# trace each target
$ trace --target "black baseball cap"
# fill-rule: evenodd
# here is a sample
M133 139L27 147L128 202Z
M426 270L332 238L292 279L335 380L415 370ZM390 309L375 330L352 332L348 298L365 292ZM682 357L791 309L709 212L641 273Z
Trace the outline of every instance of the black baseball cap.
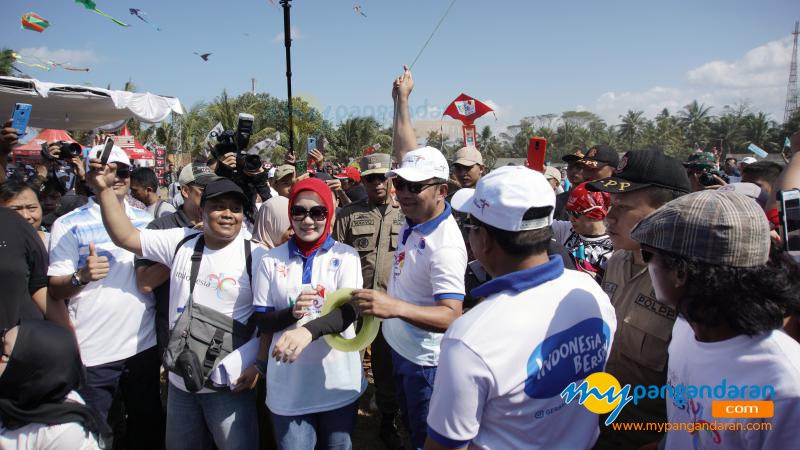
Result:
M592 166L596 166L600 163L609 165L615 168L619 163L619 156L617 152L611 148L605 145L597 145L590 148L583 157L581 161L584 164Z
M242 201L243 206L249 204L249 200L248 198L240 187L230 179L222 177L218 177L207 184L203 192L201 199L201 204L205 204L207 200L222 196L228 194L236 194Z
M648 187L659 187L685 193L690 192L690 185L687 173L681 162L665 155L660 150L640 150L627 152L621 159L614 176L587 183L587 190L597 192L622 193L634 191Z
M573 153L569 154L566 155L561 158L564 162L568 163L572 163L577 161L581 161L584 157L584 154L580 148L577 148Z

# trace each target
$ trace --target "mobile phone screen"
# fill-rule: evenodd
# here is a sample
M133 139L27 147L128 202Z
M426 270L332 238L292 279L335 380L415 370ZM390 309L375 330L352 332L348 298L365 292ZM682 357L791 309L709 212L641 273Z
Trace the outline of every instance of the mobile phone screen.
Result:
M786 237L786 247L788 251L800 251L800 198L792 198L784 201L784 209L786 229L785 231Z

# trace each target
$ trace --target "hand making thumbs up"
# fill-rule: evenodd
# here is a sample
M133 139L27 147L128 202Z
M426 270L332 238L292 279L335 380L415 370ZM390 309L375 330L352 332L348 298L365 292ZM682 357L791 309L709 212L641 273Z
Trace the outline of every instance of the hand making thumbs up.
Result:
M86 283L103 279L108 275L109 269L109 264L108 257L104 256L97 256L96 248L93 242L89 244L89 254L86 265L80 269L78 276L79 276L81 282Z

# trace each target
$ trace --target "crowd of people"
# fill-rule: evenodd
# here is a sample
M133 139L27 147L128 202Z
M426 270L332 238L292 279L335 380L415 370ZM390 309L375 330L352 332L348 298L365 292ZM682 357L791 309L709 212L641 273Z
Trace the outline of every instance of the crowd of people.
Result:
M564 158L565 171L547 166L541 173L525 166L486 167L479 148L463 147L449 162L439 149L418 146L408 108L414 81L408 68L393 81L392 96L396 106L392 154L371 153L350 164L329 161L315 149L306 170L297 171L293 154L273 167L243 167L234 150L220 142L212 158L169 171L167 194L150 168L134 168L124 150L114 146L106 163L100 160L102 145L94 146L86 157L62 158L63 146L50 142L43 151L44 168L35 175L0 179L0 275L6 290L0 305L0 449L112 449L120 438L131 449L351 449L360 400L368 388L363 359L369 355L381 443L388 449L675 449L696 448L765 449L794 447L793 428L800 418L800 268L785 250L780 193L800 188L800 155L780 164L766 161L719 159L714 153L695 152L685 163L650 148L620 154L605 144L576 149ZM612 375L623 386L771 385L772 418L712 419L712 398L695 398L688 406L654 395L624 407L615 423L770 423L770 431L625 429L604 425L606 418L560 396L566 387L600 371ZM379 332L366 352L340 350L321 337L333 334L352 340L369 316L381 319ZM19 137L8 123L0 135L0 163L5 164ZM327 294L353 288L347 302L323 315ZM112 433L112 412L122 404L125 432ZM792 152L800 154L800 132L791 137Z

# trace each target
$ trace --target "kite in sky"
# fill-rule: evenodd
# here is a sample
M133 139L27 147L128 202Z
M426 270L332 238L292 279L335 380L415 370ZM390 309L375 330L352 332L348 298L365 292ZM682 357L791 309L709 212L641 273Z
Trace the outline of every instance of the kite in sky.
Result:
M205 53L201 54L196 52L193 52L193 53L201 58L205 61L208 61L209 56L213 53Z
M28 12L21 17L21 23L23 28L41 33L47 28L49 27L49 22L37 14L32 12Z
M130 14L135 16L137 17L142 21L149 24L157 31L161 31L161 29L153 23L147 20L145 17L147 14L143 11L139 9L131 8L129 8L129 10Z
M118 20L96 8L96 3L91 0L75 0L75 2L82 5L87 9L109 19L115 23L119 25L124 27L128 27L129 25L123 22Z
M361 15L366 18L367 16L363 11L363 6L359 5L361 4L356 3L353 7L354 12Z
M462 93L445 109L443 116L446 115L461 121L465 124L470 125L478 118L489 112L494 113L492 108L482 102Z
M15 62L27 66L37 68L48 71L54 68L59 68L70 71L83 72L89 72L90 68L82 68L74 67L66 63L61 63L48 60L43 60L35 56L23 56L13 51L12 56Z

